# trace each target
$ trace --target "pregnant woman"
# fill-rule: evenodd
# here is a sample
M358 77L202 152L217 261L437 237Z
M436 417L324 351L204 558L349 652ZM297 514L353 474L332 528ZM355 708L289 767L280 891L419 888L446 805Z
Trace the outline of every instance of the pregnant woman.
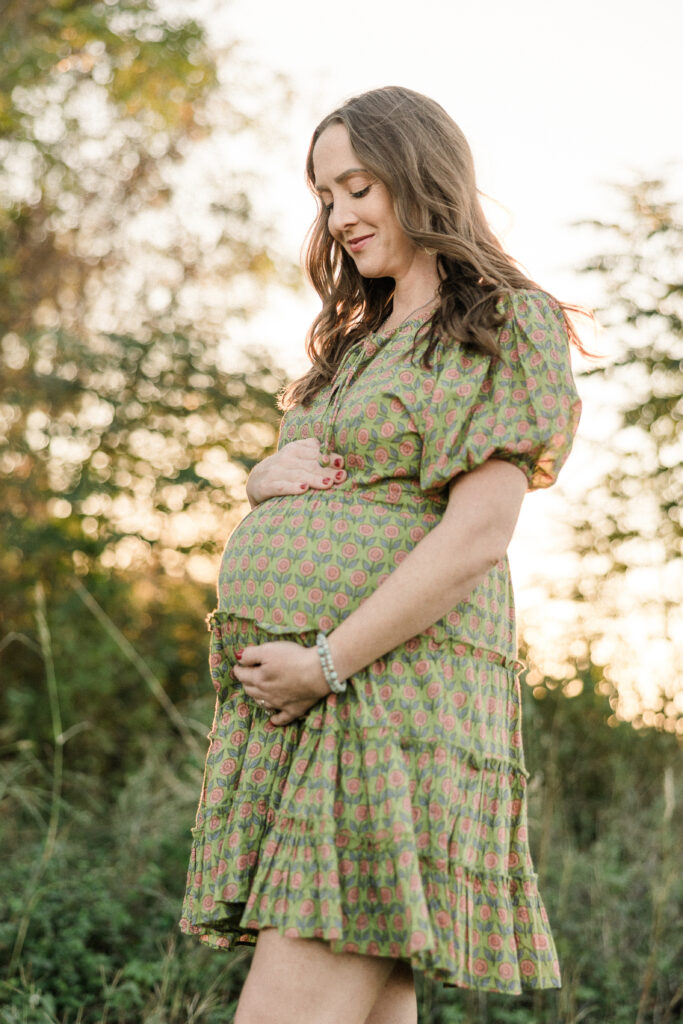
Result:
M511 993L560 985L559 968L528 848L514 610L506 551L525 491L551 485L569 452L580 409L569 364L569 341L579 344L563 306L523 275L493 234L480 210L470 149L458 127L437 103L408 89L390 87L356 97L324 119L313 135L306 171L320 208L307 245L306 268L323 304L307 339L312 368L286 391L278 452L255 467L246 488L253 509L230 536L220 568L218 609L212 614L210 666L218 698L193 844L182 928L221 950L244 943L256 946L235 1024L415 1024L414 968L452 985Z

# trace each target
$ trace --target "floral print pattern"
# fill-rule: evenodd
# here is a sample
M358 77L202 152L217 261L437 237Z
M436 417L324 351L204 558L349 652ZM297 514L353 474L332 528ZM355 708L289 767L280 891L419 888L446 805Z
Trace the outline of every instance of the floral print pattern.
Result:
M333 949L406 959L428 975L454 985L509 992L560 985L557 958L529 853L513 600L506 558L445 618L351 678L345 694L331 695L285 729L274 727L230 675L238 649L276 636L312 646L317 629L331 630L378 586L443 515L449 481L492 457L511 460L525 472L531 488L552 484L571 446L579 412L561 311L548 296L535 290L510 296L499 337L503 356L495 361L452 344L438 346L431 369L424 369L411 352L420 321L410 320L390 336L370 335L350 350L333 383L308 408L296 407L283 417L279 445L310 435L344 456L348 479L335 489L269 499L246 516L227 542L219 574L217 611L211 616L210 668L217 701L193 845L181 928L219 949L254 942L260 927L277 927L284 935L324 938Z

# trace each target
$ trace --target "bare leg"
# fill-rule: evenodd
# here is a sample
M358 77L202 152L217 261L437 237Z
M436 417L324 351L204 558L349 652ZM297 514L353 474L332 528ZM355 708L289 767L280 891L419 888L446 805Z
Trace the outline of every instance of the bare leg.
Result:
M384 987L381 991L369 1015L366 1019L365 1024L417 1024L417 1002L413 974L410 965L403 961L397 961L391 974Z
M364 1024L386 984L395 964L395 960L354 954L333 954L327 944L319 940L286 938L270 927L260 932L250 970L240 998L234 1024Z

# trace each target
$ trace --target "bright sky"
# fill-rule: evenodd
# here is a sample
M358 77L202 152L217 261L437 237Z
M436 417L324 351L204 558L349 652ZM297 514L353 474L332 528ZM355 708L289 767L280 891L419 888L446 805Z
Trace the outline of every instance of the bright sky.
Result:
M486 209L509 250L541 285L569 300L592 302L591 286L573 270L591 249L589 233L569 228L572 221L616 212L615 201L607 183L664 173L669 165L683 159L679 118L683 87L680 40L683 36L683 3L676 0L574 0L571 4L540 0L490 0L486 3L458 0L426 0L408 5L396 0L291 0L193 0L198 10L210 7L209 27L217 43L241 39L244 51L256 65L288 74L295 90L290 118L282 129L292 143L289 159L266 169L274 187L273 212L296 258L313 209L302 182L303 161L312 129L320 118L349 96L384 84L402 84L432 96L448 110L464 131L473 149L480 188L504 207ZM312 296L299 316L292 316L292 335L282 339L290 355L297 351L316 301Z
M205 19L215 44L241 43L241 54L257 67L288 75L294 91L291 106L281 128L286 145L275 144L260 168L265 194L260 198L282 237L284 250L295 260L315 209L303 183L303 164L312 129L325 114L351 95L382 85L399 84L424 92L440 102L464 130L474 154L480 189L501 205L486 204L487 215L509 251L543 287L566 301L593 304L598 296L576 269L599 245L591 231L570 226L576 220L620 216L613 183L662 176L683 185L683 145L680 128L683 70L679 47L683 32L682 0L574 0L571 4L540 0L490 0L486 3L458 0L427 0L404 6L397 0L291 0L188 0L182 10ZM521 609L539 607L539 593L531 584L532 576L561 570L561 560L547 558L560 544L554 519L565 489L580 493L590 478L589 458L579 444L557 489L535 495L527 502L510 552ZM303 336L319 305L311 290L304 297L274 299L246 329L245 341L254 339L272 351L294 376L304 369ZM584 402L583 432L594 435L611 427L598 413L602 402Z

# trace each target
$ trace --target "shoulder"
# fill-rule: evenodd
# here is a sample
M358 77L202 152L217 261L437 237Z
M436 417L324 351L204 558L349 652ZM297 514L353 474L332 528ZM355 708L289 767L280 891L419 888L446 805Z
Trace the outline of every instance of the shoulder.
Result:
M521 289L510 292L498 300L497 307L498 312L505 318L502 328L508 327L512 324L520 328L533 330L537 326L560 326L566 330L566 323L561 305L552 295L540 289Z
M514 291L500 299L497 307L503 318L497 337L501 360L526 363L540 360L563 364L569 358L570 337L562 306L553 296L539 289Z

